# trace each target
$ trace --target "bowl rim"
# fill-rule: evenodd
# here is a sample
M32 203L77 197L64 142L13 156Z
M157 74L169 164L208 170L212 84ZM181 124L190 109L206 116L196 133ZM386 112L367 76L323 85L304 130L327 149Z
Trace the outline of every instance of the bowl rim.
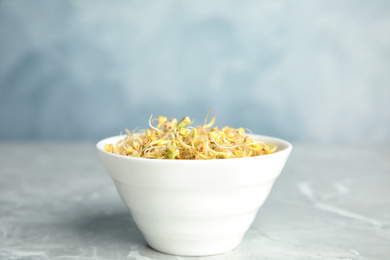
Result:
M185 159L157 159L145 158L126 156L116 154L108 152L104 150L104 144L108 144L110 139L118 139L123 138L127 135L118 135L109 137L102 139L96 143L97 150L103 154L113 157L119 158L125 160L136 161L140 162L167 163L172 163L176 164L181 163L198 163L196 164L203 163L219 163L228 161L245 160L256 160L268 158L278 156L283 153L290 153L293 147L291 143L285 140L278 138L270 136L264 135L250 134L249 136L253 137L256 139L266 138L267 139L271 139L275 142L279 142L283 144L285 148L279 151L269 154L259 156L247 157L234 158L222 159L214 159L210 160L204 159L199 160Z

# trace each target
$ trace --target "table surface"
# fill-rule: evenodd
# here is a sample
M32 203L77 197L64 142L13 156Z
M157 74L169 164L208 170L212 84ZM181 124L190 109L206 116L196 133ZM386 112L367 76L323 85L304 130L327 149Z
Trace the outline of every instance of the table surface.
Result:
M206 257L183 257L164 254L149 248L118 195L96 152L94 144L50 143L0 143L0 260L23 259L43 260L52 259L139 259L143 260L158 259L273 259L390 259L390 149L374 147L327 146L295 144L291 155L281 175L277 180L265 204L261 207L255 220L238 248L225 254Z

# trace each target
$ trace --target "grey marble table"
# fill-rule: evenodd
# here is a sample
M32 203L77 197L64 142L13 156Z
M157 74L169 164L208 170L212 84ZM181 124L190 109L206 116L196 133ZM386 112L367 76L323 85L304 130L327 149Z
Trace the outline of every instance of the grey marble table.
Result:
M15 143L0 143L0 260L21 259L139 259L143 260L158 259L360 259L390 259L390 148L339 147L296 144L284 170L239 247L225 254L207 257L181 257L160 253L148 247L116 192L114 185L99 160L94 144L34 143L25 144Z

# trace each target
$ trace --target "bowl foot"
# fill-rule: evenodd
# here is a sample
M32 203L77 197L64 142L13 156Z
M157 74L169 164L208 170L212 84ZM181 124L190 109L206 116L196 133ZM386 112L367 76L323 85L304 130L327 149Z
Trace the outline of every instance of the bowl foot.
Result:
M198 237L194 238L175 238L144 233L145 239L149 246L158 251L165 253L174 255L187 256L204 256L220 254L225 253L232 250L237 247L240 243L242 239L244 234L236 236L229 237L211 238L206 237L202 238Z

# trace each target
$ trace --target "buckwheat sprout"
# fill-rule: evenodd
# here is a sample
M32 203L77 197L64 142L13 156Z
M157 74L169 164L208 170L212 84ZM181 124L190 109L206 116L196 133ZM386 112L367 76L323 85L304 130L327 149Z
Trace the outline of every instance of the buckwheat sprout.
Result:
M189 150L192 148L190 145L188 145L185 143L179 138L177 140L180 144L181 146Z
M229 149L243 146L244 144L237 145L231 146L224 146L219 144L215 141L214 137L211 136L212 140L213 140L214 144L223 149Z
M146 149L143 151L144 154L147 153L153 149L155 149L155 147L150 147Z
M173 133L171 133L173 132L169 133L169 135L173 141L174 143L175 141L175 137Z
M204 126L207 122L208 117L212 109L211 107L206 115L205 120L202 126L203 128Z
M149 124L150 128L151 128L161 133L164 133L162 131L157 128L154 127L151 122L152 120L153 115L152 113L149 120Z
M249 135L253 135L252 131L250 129L246 128L244 129L247 130L249 133Z
M120 139L119 137L120 141L119 140L118 145L122 145L125 149L127 148L126 145L127 144L122 141L128 137L126 135L123 139L122 134L123 136L122 130L120 133Z

